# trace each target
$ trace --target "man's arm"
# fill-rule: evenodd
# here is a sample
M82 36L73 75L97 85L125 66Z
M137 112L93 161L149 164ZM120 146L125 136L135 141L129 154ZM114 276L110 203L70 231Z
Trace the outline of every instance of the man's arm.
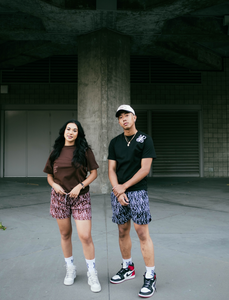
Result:
M117 185L118 185L118 181L116 172L116 168L117 162L114 160L108 160L108 174L110 182L112 186L113 187Z
M117 165L116 161L112 160L108 160L108 174L110 182L112 186L112 187L117 186L119 186L116 171L116 165ZM122 206L127 206L129 202L129 201L125 193L123 191L123 193L118 195L118 196L115 195L117 198L119 202ZM114 193L114 188L112 188L112 189Z
M119 197L119 195L123 194L128 188L134 185L140 181L144 178L149 174L153 158L143 158L141 161L141 167L137 173L129 180L123 184L112 185L113 187L113 191L116 197Z

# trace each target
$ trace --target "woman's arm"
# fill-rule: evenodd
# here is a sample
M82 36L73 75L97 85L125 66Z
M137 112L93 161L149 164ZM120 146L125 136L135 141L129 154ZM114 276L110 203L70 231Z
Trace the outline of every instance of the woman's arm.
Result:
M66 194L66 193L62 187L54 182L53 176L52 174L48 174L47 176L47 180L50 186L54 189L56 193L61 194L61 195Z
M91 169L90 174L82 183L84 186L85 187L92 183L97 177L97 170L95 169L96 170L92 170ZM79 184L72 189L69 194L71 198L72 197L78 197L78 196L80 192L83 187L80 182Z

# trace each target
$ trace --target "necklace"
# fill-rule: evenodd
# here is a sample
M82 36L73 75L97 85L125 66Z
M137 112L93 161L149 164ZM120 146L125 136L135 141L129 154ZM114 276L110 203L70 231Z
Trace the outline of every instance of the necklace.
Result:
M130 140L129 141L125 135L124 136L127 143L128 148L131 142L134 138L137 132L136 130L136 132Z

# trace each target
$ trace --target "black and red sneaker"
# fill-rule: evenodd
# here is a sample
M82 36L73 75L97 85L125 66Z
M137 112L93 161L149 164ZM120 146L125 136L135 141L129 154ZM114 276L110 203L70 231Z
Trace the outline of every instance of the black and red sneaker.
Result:
M139 297L146 298L151 297L154 293L156 290L156 283L157 279L156 277L156 273L154 273L154 277L150 279L148 279L145 277L145 273L143 276L144 276L144 283L140 291L139 292Z
M126 268L121 268L110 280L110 282L114 284L118 284L123 282L127 280L135 278L135 274L134 263L133 263Z

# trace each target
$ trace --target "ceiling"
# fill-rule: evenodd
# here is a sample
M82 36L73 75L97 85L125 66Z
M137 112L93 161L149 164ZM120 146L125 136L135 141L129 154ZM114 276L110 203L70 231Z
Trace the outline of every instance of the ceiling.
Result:
M77 54L77 42L78 36L104 28L125 34L131 37L131 55L144 55L159 56L166 60L188 68L192 70L223 70L223 57L229 57L229 1L209 0L90 0L0 0L0 69L10 69L41 59L55 55Z

